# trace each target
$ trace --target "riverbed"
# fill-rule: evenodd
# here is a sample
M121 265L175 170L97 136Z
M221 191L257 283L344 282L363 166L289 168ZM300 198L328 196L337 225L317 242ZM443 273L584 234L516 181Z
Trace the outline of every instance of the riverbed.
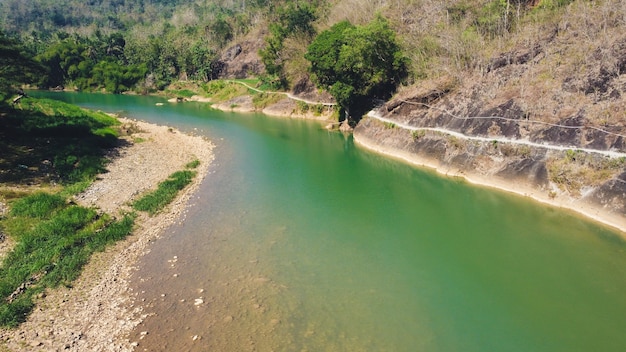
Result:
M215 143L215 161L184 216L150 247L150 252L141 259L132 281L136 300L149 315L129 338L138 344L136 350L248 351L622 351L626 345L626 246L622 238L609 228L585 220L563 210L544 206L520 197L475 186L376 155L355 146L351 136L325 131L319 122L274 118L256 114L235 114L211 110L206 104L192 103L157 106L159 98L70 93L55 96L82 105L207 136Z

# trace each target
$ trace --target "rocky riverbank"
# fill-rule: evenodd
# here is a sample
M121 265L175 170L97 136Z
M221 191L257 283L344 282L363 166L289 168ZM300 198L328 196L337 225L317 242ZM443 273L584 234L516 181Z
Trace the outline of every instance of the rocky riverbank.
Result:
M354 132L355 143L372 150L420 166L431 168L444 175L451 177L461 177L471 183L498 189L532 198L540 202L571 210L617 229L626 238L626 198L624 158L582 152L571 149L562 150L511 143L504 143L497 140L461 138L452 133L442 133L442 129L406 129L389 122L385 122L369 117L360 122Z
M185 134L171 128L121 118L126 144L117 150L106 170L90 188L74 199L77 203L87 206L94 206L110 214L117 215L127 210L127 204L142 193L153 188L172 173L184 169L186 164L196 159L200 161L196 178L163 212L153 217L142 215L136 220L136 228L130 237L92 258L72 288L61 288L41 295L36 303L37 307L19 328L0 331L0 338L7 351L132 351L134 346L126 336L144 317L140 305L134 302L134 294L129 287L129 280L136 262L168 226L182 217L187 201L206 175L213 158L213 144L202 137Z

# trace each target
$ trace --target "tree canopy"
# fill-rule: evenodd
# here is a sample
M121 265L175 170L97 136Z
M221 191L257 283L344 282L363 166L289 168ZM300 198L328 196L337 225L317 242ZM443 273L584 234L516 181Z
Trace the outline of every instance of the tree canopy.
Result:
M321 87L328 90L335 98L338 104L354 117L358 118L368 109L372 106L373 99L389 97L400 83L408 74L408 61L396 39L395 33L383 17L379 16L375 20L364 26L355 26L346 21L340 22L318 35L308 48L305 58L311 63L310 69L313 81Z
M4 100L11 92L12 87L33 82L37 76L43 73L43 68L35 61L25 54L19 42L11 39L2 32L0 32L0 100Z
M289 37L301 36L309 42L316 32L313 26L313 22L317 19L315 3L299 2L287 4L285 7L281 7L276 10L276 21L269 25L270 34L266 39L266 47L258 52L266 68L266 77L263 77L264 81L277 89L281 89L286 88L288 82L285 76L284 67L284 46L285 40Z

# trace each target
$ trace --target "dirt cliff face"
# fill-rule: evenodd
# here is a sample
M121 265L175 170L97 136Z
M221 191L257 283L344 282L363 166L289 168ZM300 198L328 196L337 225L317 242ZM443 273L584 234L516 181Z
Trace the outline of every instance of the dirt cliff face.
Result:
M405 157L427 160L438 169L490 178L495 182L508 182L513 189L516 184L541 192L546 198L591 204L621 216L626 216L626 128L624 111L626 106L626 35L612 36L583 51L572 44L579 34L556 29L534 44L496 55L484 65L462 76L437 78L420 82L413 87L404 89L375 112L385 121L364 118L355 129L355 138ZM611 151L616 153L594 153L589 150Z

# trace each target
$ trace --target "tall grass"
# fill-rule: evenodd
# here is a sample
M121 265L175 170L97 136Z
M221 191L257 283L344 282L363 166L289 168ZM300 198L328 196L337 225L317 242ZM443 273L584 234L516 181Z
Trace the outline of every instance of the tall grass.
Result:
M132 206L135 210L147 212L152 215L155 214L161 210L177 196L178 192L188 185L196 174L196 172L188 170L174 172L168 179L160 183L155 191L148 193L138 200L134 202Z
M199 164L199 160L194 160L186 165L187 170L178 171L170 175L168 179L158 184L157 189L145 195L133 203L132 206L135 210L148 212L150 215L154 215L160 211L167 205L172 202L177 195L179 191L185 188L192 181L197 172L189 170L197 167Z
M62 285L70 286L94 252L101 251L108 245L128 235L132 229L135 217L127 215L120 220L112 220L108 215L100 215L93 209L68 204L62 196L40 192L12 202L8 222L28 222L31 226L19 228L14 226L9 234L18 240L16 246L5 258L0 269L0 325L12 327L24 321L33 306L33 297L44 290Z

